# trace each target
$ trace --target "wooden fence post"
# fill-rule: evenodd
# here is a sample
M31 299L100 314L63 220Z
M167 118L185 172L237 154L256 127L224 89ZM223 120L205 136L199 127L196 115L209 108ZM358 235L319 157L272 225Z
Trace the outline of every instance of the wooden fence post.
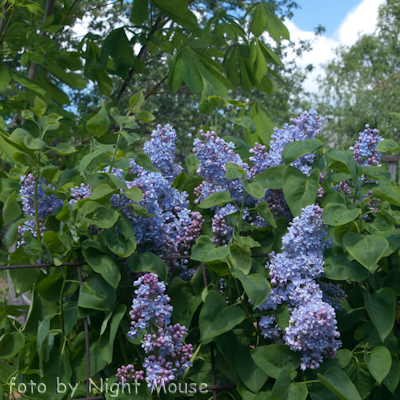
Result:
M398 164L400 160L400 156L383 156L382 159L383 162L388 162L388 171L390 172L392 181L393 180L396 181L397 169ZM400 182L400 173L399 175L399 184Z

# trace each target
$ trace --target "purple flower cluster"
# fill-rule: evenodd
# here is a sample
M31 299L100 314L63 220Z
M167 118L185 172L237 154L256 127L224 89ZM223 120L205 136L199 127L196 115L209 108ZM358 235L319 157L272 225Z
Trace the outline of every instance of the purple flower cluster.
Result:
M347 195L345 196L349 196L351 192L351 190L346 181L340 181L338 184L333 186L333 189L336 190L340 192L343 192Z
M88 184L82 183L78 186L71 188L71 197L74 198L69 201L69 204L74 204L78 201L88 198L91 196L91 190Z
M293 350L302 352L302 370L318 368L324 357L333 357L341 344L337 330L335 316L335 311L332 305L338 307L339 301L345 297L344 293L339 287L321 282L316 281L323 276L324 266L323 251L331 245L331 241L326 239L327 234L321 215L323 210L317 205L311 205L304 208L300 216L293 219L287 232L282 239L282 253L277 254L271 253L269 262L266 266L269 270L271 281L271 294L265 303L259 307L261 311L276 310L279 304L286 303L291 314L288 327L283 331L277 326L273 315L262 317L260 321L260 327L264 337L286 344Z
M134 380L145 379L149 388L153 388L163 386L169 382L177 379L178 374L182 375L187 368L191 367L190 359L192 358L192 344L183 344L184 337L187 333L187 328L179 324L169 325L173 308L169 303L170 299L165 293L166 288L164 282L159 282L157 274L149 273L141 277L134 284L137 288L130 313L132 326L128 336L137 339L139 332L145 331L142 347L147 356L144 360L143 366L146 372L144 379L144 371L136 371L132 364L119 368L117 378L123 382Z
M157 129L152 132L152 139L144 144L144 151L149 157L153 165L162 172L164 178L171 184L174 180L181 172L184 168L174 163L176 148L175 142L177 137L175 130L168 124L163 127L158 123Z
M55 189L51 184L47 184L45 179L43 177L39 182L37 189L36 199L38 203L37 206L37 212L40 221L44 221L45 218L53 212L56 208L60 207L64 204L61 199L56 199L54 194L47 195L42 185L46 186L51 189ZM22 199L23 211L29 216L34 216L35 214L34 200L35 196L35 177L31 174L29 174L25 177L21 177L20 181L22 185L20 190L20 194Z
M235 145L231 142L227 143L223 138L217 137L215 131L207 131L205 134L203 130L199 130L203 140L195 138L193 145L194 145L193 151L196 155L199 161L199 165L197 173L205 179L209 183L216 183L224 186L229 182L225 177L225 173L227 169L226 163L234 163L242 167L246 170L248 167L242 160L239 155L235 154L234 151Z
M46 217L52 213L56 209L63 206L63 201L60 199L56 199L55 194L46 194L46 193L42 186L46 186L51 189L55 189L51 184L47 184L45 179L43 177L39 182L36 193L37 209L37 213L39 224L40 233L42 236L45 230L44 223ZM35 217L35 189L36 183L35 178L31 173L26 176L22 176L20 180L21 185L20 192L22 200L22 209L27 216ZM18 245L24 244L24 241L21 241L23 234L28 231L32 233L34 237L37 237L37 228L35 219L32 219L25 222L24 225L18 227L18 231L20 238Z
M353 156L356 161L361 165L367 165L378 166L381 158L381 153L376 150L378 143L384 139L379 135L379 130L370 128L369 124L365 124L365 131L359 133L358 139L354 145L349 148L353 152Z
M252 170L252 174L257 174L267 169L283 164L282 157L282 153L285 146L291 142L296 141L305 140L318 137L321 131L324 118L320 118L315 110L310 110L309 112L305 112L298 118L291 119L292 125L285 124L283 129L275 128L271 139L269 152L262 154L266 147L256 144L255 148L250 150L255 155L249 159L253 162ZM312 169L308 164L313 162L314 154L307 154L294 161L291 165L301 170L304 174L309 175Z

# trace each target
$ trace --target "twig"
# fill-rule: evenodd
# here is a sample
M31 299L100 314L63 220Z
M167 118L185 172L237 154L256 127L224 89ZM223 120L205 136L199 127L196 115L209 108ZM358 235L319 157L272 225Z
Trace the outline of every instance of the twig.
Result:
M156 91L159 86L168 78L168 74L159 82L151 89L150 90L145 97L145 101L146 100L153 94L155 94L157 93Z
M150 40L150 38L158 29L166 24L169 20L168 18L163 22L161 26L158 25L161 23L163 17L163 13L160 13L155 22L150 32L149 33L147 43L143 45L137 57L138 60L143 59L146 57L147 53L147 47ZM116 97L116 99L118 102L121 98L128 85L128 83L131 79L135 72L135 68L131 68L126 79Z
M25 268L40 268L53 267L56 265L49 263L42 263L40 264L29 264L8 266L4 266L0 267L0 271L3 270L24 269ZM171 255L173 256L158 256L164 260L190 260L192 256ZM80 266L87 265L87 262L83 262L77 261L79 262L69 262L58 265L59 267L64 266ZM268 257L268 254L252 254L251 257L255 258L264 257ZM113 260L118 263L127 261L128 258L121 258L122 259Z

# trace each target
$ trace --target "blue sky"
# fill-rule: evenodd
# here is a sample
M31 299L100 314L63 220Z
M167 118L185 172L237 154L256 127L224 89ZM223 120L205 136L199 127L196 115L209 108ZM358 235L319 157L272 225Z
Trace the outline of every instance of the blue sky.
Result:
M312 30L320 24L326 28L325 36L332 36L343 21L348 13L355 7L360 4L363 0L296 0L301 7L301 9L294 10L294 16L292 20L300 29L308 31Z
M352 46L359 38L359 34L372 34L376 29L378 12L379 6L387 0L296 0L303 9L294 10L294 19L285 22L290 32L291 38L294 42L298 42L302 40L308 40L312 42L312 50L304 54L300 59L296 59L297 65L303 68L312 63L315 68L305 81L304 86L310 92L318 92L317 77L324 74L324 70L321 64L325 64L336 57L336 49L340 46ZM314 30L319 24L325 27L326 31L323 35L316 38L314 34Z

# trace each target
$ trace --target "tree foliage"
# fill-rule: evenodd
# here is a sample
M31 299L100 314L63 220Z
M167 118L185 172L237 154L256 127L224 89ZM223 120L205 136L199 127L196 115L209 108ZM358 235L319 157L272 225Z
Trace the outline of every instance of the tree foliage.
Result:
M362 131L367 123L377 128L387 138L394 138L398 137L399 122L393 114L400 109L398 88L400 87L398 73L400 62L400 48L399 44L400 26L400 3L396 0L387 0L379 9L377 29L374 34L362 35L356 43L350 47L341 46L337 49L336 58L325 66L326 75L320 82L323 94L319 101L319 111L324 115L330 116L328 139L337 144L348 146L357 139L358 133Z

